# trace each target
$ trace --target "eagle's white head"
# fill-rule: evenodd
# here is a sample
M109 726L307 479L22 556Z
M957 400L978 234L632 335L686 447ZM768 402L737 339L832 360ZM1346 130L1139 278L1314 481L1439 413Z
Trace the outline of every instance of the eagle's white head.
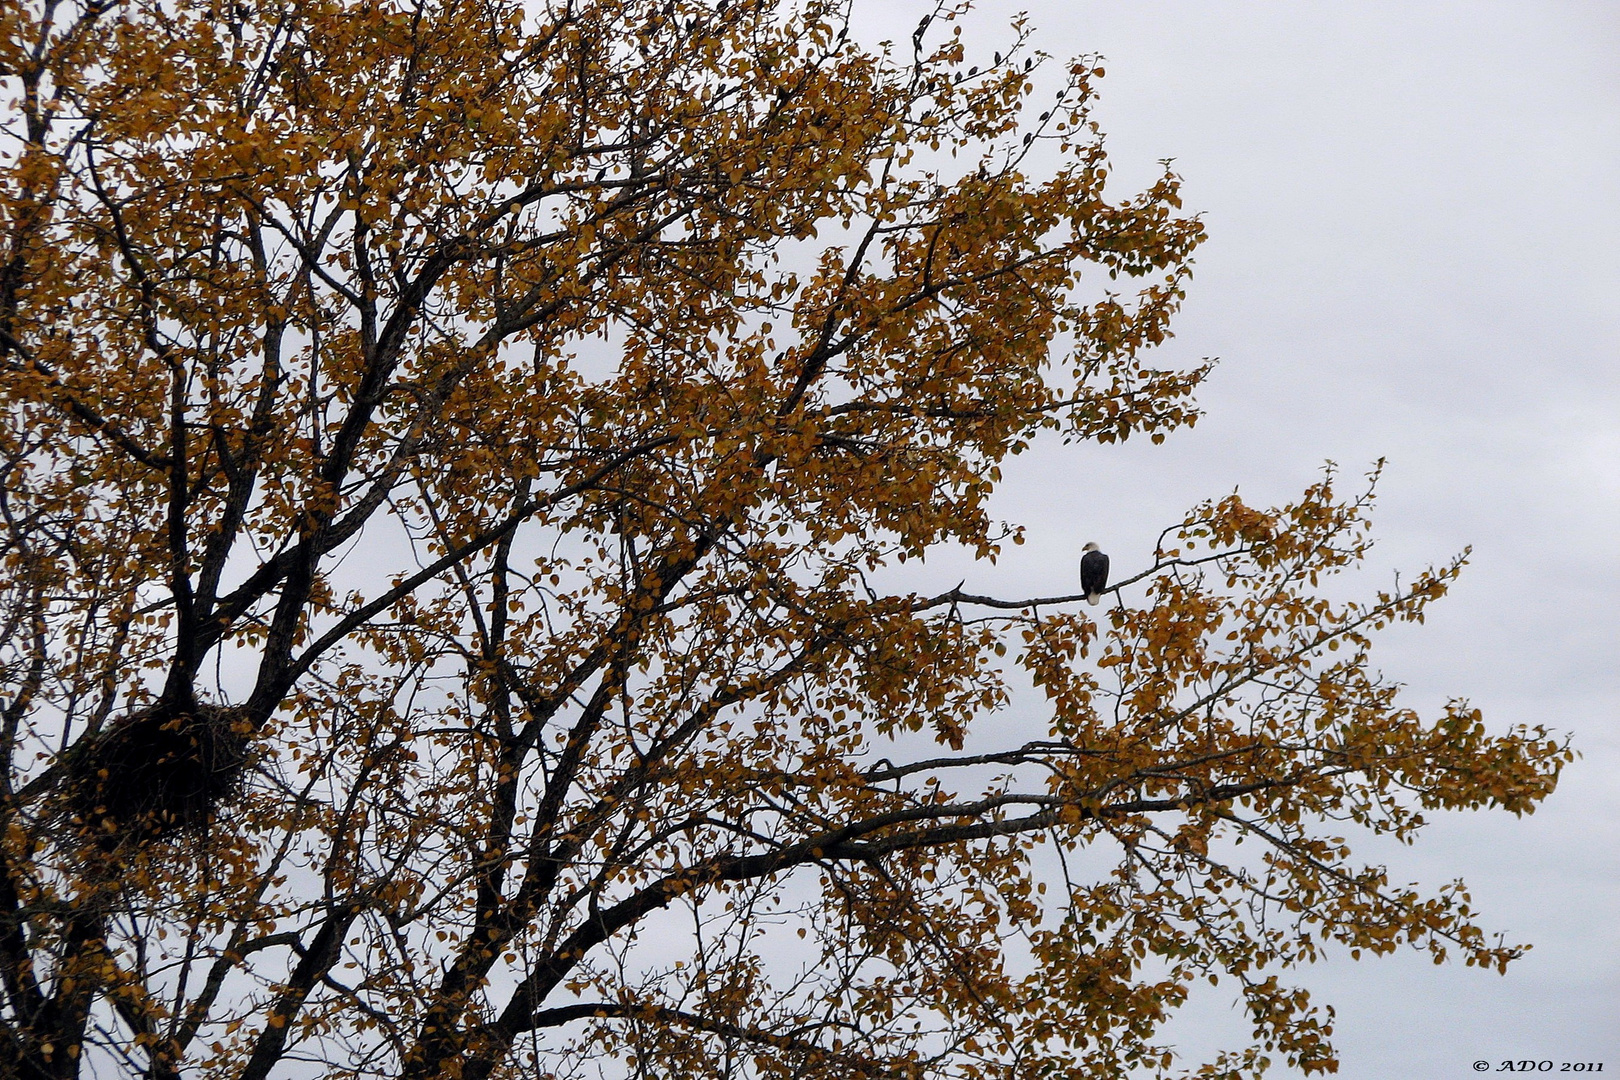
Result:
M1087 552L1099 550L1099 545L1095 542L1088 542L1083 546L1083 551Z

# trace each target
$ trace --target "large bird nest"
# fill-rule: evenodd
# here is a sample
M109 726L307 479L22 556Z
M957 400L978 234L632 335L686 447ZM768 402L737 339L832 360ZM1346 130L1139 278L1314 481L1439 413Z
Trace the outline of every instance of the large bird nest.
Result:
M248 761L251 726L238 711L214 705L194 705L183 710L162 703L125 715L75 748L67 791L70 809L77 823L91 831L100 847L119 847L123 842L164 839L205 826L238 788Z

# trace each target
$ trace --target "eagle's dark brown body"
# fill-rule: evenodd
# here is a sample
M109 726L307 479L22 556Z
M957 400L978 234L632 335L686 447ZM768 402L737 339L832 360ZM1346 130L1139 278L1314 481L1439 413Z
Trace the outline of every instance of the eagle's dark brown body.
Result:
M1096 605L1106 589L1109 570L1109 558L1093 543L1088 543L1082 556L1080 570L1081 588L1089 603Z

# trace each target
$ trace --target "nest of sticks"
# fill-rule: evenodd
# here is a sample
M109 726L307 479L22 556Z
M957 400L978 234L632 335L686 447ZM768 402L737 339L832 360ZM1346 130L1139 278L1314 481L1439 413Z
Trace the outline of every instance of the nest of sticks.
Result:
M117 847L127 840L144 841L164 839L205 826L239 787L248 762L251 726L238 710L203 703L182 709L160 704L126 714L77 747L70 770L68 796L72 817L92 832L99 845Z

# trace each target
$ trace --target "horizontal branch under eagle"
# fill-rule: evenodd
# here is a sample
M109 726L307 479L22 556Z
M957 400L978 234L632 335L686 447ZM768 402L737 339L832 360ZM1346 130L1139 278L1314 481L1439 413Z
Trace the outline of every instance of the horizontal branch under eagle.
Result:
M1049 607L1086 600L1091 602L1091 596L1103 593L1118 593L1121 589L1152 576L1163 570L1176 566L1191 567L1241 556L1251 551L1250 547L1240 547L1195 558L1161 559L1145 570L1112 585L1103 585L1096 593L1083 589L1080 593L1013 600L963 592L965 581L945 593L917 601L910 610L915 613L950 605L967 604L1005 610L1027 610L1045 606Z

